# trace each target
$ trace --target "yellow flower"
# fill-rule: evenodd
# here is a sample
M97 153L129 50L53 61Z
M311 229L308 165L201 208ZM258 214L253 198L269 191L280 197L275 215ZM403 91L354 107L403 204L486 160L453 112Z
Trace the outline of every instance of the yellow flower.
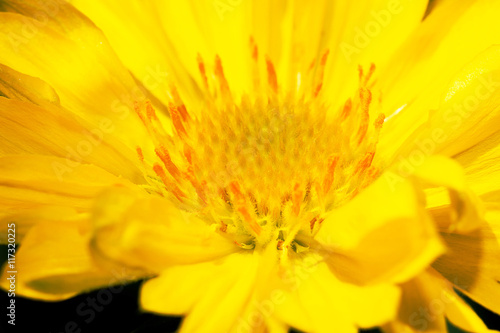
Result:
M185 316L180 332L286 332L290 326L309 332L357 332L358 328L381 327L387 332L446 331L446 320L473 333L489 331L456 290L500 314L498 230L500 226L499 186L500 134L499 128L500 34L496 23L500 5L497 1L434 1L429 9L425 0L307 1L210 0L204 1L12 1L0 1L0 213L2 242L8 242L8 225L14 223L18 242L16 294L55 301L110 284L148 278L141 288L141 307L148 312ZM8 265L0 283L8 290Z

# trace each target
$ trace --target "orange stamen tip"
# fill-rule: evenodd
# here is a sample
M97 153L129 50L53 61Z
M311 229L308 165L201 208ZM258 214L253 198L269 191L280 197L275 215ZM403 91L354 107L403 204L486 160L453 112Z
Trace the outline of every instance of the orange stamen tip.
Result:
M329 157L328 162L328 168L326 176L323 183L323 190L325 194L330 190L334 180L335 170L338 163L340 159L340 155L334 155Z
M184 155L189 164L192 165L193 161L192 162L193 149L189 146L186 144L184 147Z
M294 187L292 199L293 207L293 211L296 216L299 214L300 210L300 204L303 197L303 192L300 187L300 184L296 183Z
M244 219L249 225L252 230L258 235L260 235L261 231L261 227L252 217L248 211L245 207L240 207L239 209L238 207L238 212L242 215Z
M215 55L215 69L214 73L218 79L219 81L220 88L223 95L227 97L230 97L230 92L229 85L226 78L225 77L224 73L221 59L219 55Z
M385 119L385 116L382 112L376 119L374 123L375 128L380 129L381 129L384 123Z
M277 77L275 69L273 64L269 57L266 57L266 62L268 77L268 83L274 93L277 93L278 91Z
M370 66L369 71L365 78L365 84L370 80L372 76L375 71L376 67L374 63L371 63Z
M144 162L144 156L142 150L138 145L136 148L136 151L140 161L143 162Z
M313 231L315 224L317 220L317 217L315 217L309 222L311 231Z
M140 108L139 104L136 102L134 102L134 110L135 112L138 116L144 125L147 127L146 122L146 120L143 114L143 113Z
M322 57L321 61L321 65L324 66L325 66L329 55L329 49L326 49Z
M163 145L155 149L155 151L156 155L160 158L168 172L169 172L171 176L177 179L179 178L181 174L179 170L176 165L172 162L170 155L167 149L166 149Z
M258 59L258 49L257 44L256 44L254 39L252 35L250 38L250 46L252 54L252 59L255 61L259 60Z
M350 97L349 99L347 99L344 105L344 107L342 113L342 118L345 119L348 117L352 109L352 101Z
M167 176L166 175L164 171L162 166L156 163L153 166L153 170L163 181L163 176Z
M200 54L198 52L197 56L198 68L202 78L204 84L207 89L208 87L208 79L206 73L205 65L203 60Z
M225 223L221 221L221 225L219 229L220 231L225 233L227 230L227 224L225 224Z
M189 114L187 110L187 109L184 104L182 104L178 106L178 110L181 116L183 121L186 122L189 120Z
M357 166L356 167L354 174L356 174L360 173L364 171L370 167L374 157L375 153L376 152L366 152L363 158L359 161Z
M171 103L169 103L168 109L174 126L176 130L178 135L182 137L186 135L187 135L186 131L183 125L179 111L177 107Z
M314 97L316 97L320 94L319 93L321 90L323 84L321 83L319 83L316 87L314 93Z
M153 107L149 101L147 101L146 104L146 114L149 120L154 120L158 121L158 119L156 115L155 111Z

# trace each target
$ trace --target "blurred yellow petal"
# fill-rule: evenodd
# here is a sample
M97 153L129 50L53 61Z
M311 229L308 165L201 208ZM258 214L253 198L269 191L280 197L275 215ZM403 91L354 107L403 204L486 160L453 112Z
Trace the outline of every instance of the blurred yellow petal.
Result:
M252 290L256 282L255 277L257 271L258 257L250 254L234 254L222 259L215 271L214 279L211 284L204 289L201 297L191 312L186 316L180 329L180 333L191 332L209 333L216 331L228 332L236 329L240 329L245 324L239 316L242 312L247 302L251 296ZM217 306L213 305L217 302Z
M105 192L96 202L96 206L92 217L95 222L95 234L93 238L93 245L97 251L107 257L132 266L143 267L157 273L168 266L182 264L191 264L215 259L238 251L238 247L230 240L217 233L207 223L193 215L182 211L165 199L153 197L144 197L144 194L134 194L127 190L118 188Z
M94 288L107 287L127 280L127 276L122 274L124 272L112 272L104 270L96 266L92 258L88 245L90 233L89 221L82 220L78 221L69 221L41 223L33 227L24 238L23 245L17 252L15 256L16 282L16 293L23 296L40 298L46 300L59 300L71 297L78 293L84 292ZM7 263L3 268L2 286L8 288L6 279L10 274L11 269Z
M441 276L431 269L429 269L411 280L402 285L403 292L402 301L398 316L398 320L383 328L389 332L443 332L447 331L446 327L445 316L454 324L463 329L469 332L488 332L487 327L468 305L453 291L452 285L446 282Z
M321 22L325 26L322 34L317 34L325 37L318 45L318 53L327 47L332 49L332 61L327 67L325 74L325 91L332 96L325 97L335 102L334 97L343 102L356 87L358 70L358 65L369 66L372 62L377 68L377 74L385 69L389 70L395 65L389 58L420 24L426 9L428 1L420 1L366 0L353 2L347 1L334 1L330 8L323 10L325 19ZM309 30L303 29L304 39L310 38Z
M359 283L371 283L375 281L404 281L416 274L443 252L443 247L429 220L420 206L416 191L408 181L404 181L394 184L391 180L392 175L383 175L380 179L353 200L340 208L331 212L316 237L320 243L331 255L328 259L332 270L345 279ZM379 207L388 207L383 210Z
M402 154L408 154L417 150L427 155L438 153L449 156L453 156L470 148L497 132L499 129L497 124L500 118L500 109L497 102L500 80L500 46L493 46L483 52L461 70L452 80L437 110L431 112L429 121L418 130L409 139L407 145L403 149Z
M394 152L399 146L416 128L427 120L425 113L440 107L440 102L448 89L450 82L464 67L492 45L500 43L500 36L496 28L497 22L496 14L500 9L498 2L485 0L477 1L445 1L434 9L400 50L395 53L387 70L380 74L380 89L385 92L383 98L385 113L389 118L384 125L386 130L380 141L380 154L392 159ZM458 138L460 134L440 131L448 128L443 126L457 124L449 115L443 120L443 112L448 110L449 106L453 106L456 100L459 107L463 101L459 98L452 102L439 113L437 127L431 127L435 132L434 145L442 144L447 135ZM471 87L466 94L475 96L474 91L481 83L473 78ZM495 70L492 66L493 59L484 72ZM477 63L470 65L468 69L479 68ZM463 125L470 128L469 118ZM483 88L480 95L488 94ZM485 104L489 110L494 106Z
M290 323L299 329L303 329L314 332L358 332L350 311L350 304L344 304L330 301L332 297L346 298L344 292L349 294L348 289L339 288L340 281L336 280L324 264L317 266L306 264L305 268L300 262L298 266L294 267L284 277L285 291L283 304L277 308L277 315L285 321ZM335 313L335 321L330 317ZM340 293L335 296L335 292Z
M136 155L112 136L115 124L110 118L103 118L98 128L94 127L80 118L55 105L42 108L31 103L17 100L7 99L0 97L0 137L4 140L0 150L0 156L15 154L45 154L68 159L67 163L56 163L53 170L58 178L62 180L71 173L73 168L83 163L94 164L117 176L122 176L134 182L141 182L142 175L136 165Z
M38 78L20 74L20 73L4 65L0 64L0 95L10 99L14 99L31 102L37 105L41 105L47 102L52 103L59 104L59 97L53 88L45 82Z
M191 41L183 45L194 45L192 37L186 29L170 19L175 19L181 22L187 21L191 18L186 16L176 8L161 8L170 4L166 1L151 1L146 3L141 1L129 1L125 7L122 2L118 1L93 2L76 0L71 2L75 7L90 18L105 34L120 59L131 71L135 79L151 94L148 98L157 98L166 106L170 100L168 90L174 79L181 91L190 97L186 100L189 102L200 93L195 80L201 80L198 72L190 73L186 70L186 63L196 66L196 52L191 58L187 57L186 51L179 53L180 50L176 49L171 38L182 35L184 41ZM171 26L176 26L175 34L163 29L161 15L172 15L167 22ZM183 1L182 3L173 2L171 4L179 7L187 3ZM132 20L135 24L126 24ZM182 34L177 33L182 30Z
M500 190L500 132L498 132L488 138L456 156L456 160L464 167L465 175L470 188L485 201L494 201L498 202L498 194Z
M456 162L443 156L432 156L425 161L422 166L416 169L415 176L422 182L427 191L427 208L435 218L440 231L448 231L465 232L474 230L479 227L484 214L481 203L472 191L468 188L463 168Z
M482 223L480 229L466 233L441 233L448 250L446 254L436 260L433 267L449 280L449 281L462 290L474 300L500 315L500 290L498 287L498 281L500 281L500 247L497 239L489 224Z
M67 3L54 0L40 2L28 2L12 1L2 2L0 9L0 30L7 32L0 36L0 63L27 75L40 78L54 88L59 96L61 105L68 110L75 113L88 120L94 128L98 128L103 118L112 119L115 126L121 129L112 132L128 143L138 142L144 135L143 129L139 126L133 110L133 100L146 100L141 90L113 52L104 36L93 23Z
M0 241L5 242L8 221L16 221L17 229L17 242L21 241L24 235L32 225L45 220L71 220L77 218L79 214L89 213L95 199L100 192L107 187L116 185L131 186L132 184L92 165L71 165L71 169L67 164L72 162L63 158L35 155L14 155L0 157L0 221L4 222L0 227ZM68 172L62 178L59 172L61 167L67 168Z
M141 304L144 311L185 316L179 332L283 332L289 327L315 332L354 332L379 325L394 330L414 330L425 324L430 330L445 331L445 318L465 329L482 332L486 329L471 309L453 293L454 285L475 300L497 312L496 291L486 294L497 285L497 191L475 169L497 155L486 138L495 138L497 114L494 91L483 85L486 79L495 86L498 56L496 25L499 6L491 0L437 1L426 12L426 0L305 1L141 1L74 2L82 13L66 2L0 1L0 100L1 158L0 219L20 225L19 266L28 272L20 281L21 293L32 298L59 299L103 285L114 271L124 269L124 280L154 277L142 287ZM456 104L465 104L479 89L482 97L465 122L447 121L447 111ZM413 314L440 296L446 304L428 324ZM478 149L460 160L466 171L447 158L468 149ZM480 202L467 183L474 175L484 183L477 186ZM453 276L466 280L467 286L452 280ZM431 157L438 151L449 157Z

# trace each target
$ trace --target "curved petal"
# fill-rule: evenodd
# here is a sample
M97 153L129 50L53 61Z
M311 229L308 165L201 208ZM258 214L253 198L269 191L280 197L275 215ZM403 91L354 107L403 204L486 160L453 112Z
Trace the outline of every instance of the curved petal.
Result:
M500 190L500 132L497 133L484 140L467 150L455 156L456 161L462 165L464 169L466 178L468 185L482 200L487 201L498 202L498 194Z
M133 151L125 146L113 136L116 132L115 123L109 118L102 118L99 125L94 126L64 109L55 105L45 105L43 108L28 102L0 97L0 137L2 141L0 148L0 156L15 154L41 154L67 158L68 162L60 165L58 170L54 170L60 179L64 179L74 167L84 163L94 164L117 176L122 176L133 182L143 182L143 176L137 166L139 162Z
M381 135L378 154L385 159L390 159L399 147L397 143L402 142L429 118L421 110L432 110L438 108L443 95L449 87L450 80L477 56L493 45L500 43L500 36L498 32L496 13L500 10L498 2L483 0L478 1L444 1L442 5L436 7L404 45L394 56L388 69L379 75L380 89L384 92L383 101L386 116L389 118L384 125L384 130ZM443 134L436 133L435 144L441 144ZM446 133L454 137L454 133Z
M500 277L500 247L497 239L489 224L483 223L480 229L466 233L442 233L443 239L449 250L446 254L436 260L433 267L457 287L478 303L482 304L496 313L500 314L500 289L499 285Z
M74 165L70 168L66 159L62 158L34 155L15 155L0 157L0 222L15 222L17 229L17 241L21 242L25 234L32 226L40 221L57 221L78 219L80 215L89 213L94 199L104 188L111 186L132 186L132 184L92 165ZM0 241L5 242L7 228L6 223L2 223L0 227ZM68 173L61 177L60 170L61 166L68 168Z
M437 153L449 156L453 156L472 147L500 130L500 108L498 104L500 80L500 46L494 46L479 55L458 74L450 84L439 108L431 113L429 121L412 135L402 148L401 155L406 156L418 153L428 155Z
M324 9L324 26L321 34L324 40L316 47L320 48L317 52L322 52L327 48L331 49L331 63L325 68L325 91L329 92L323 96L328 99L335 97L333 103L343 104L353 91L357 88L358 80L358 69L360 65L367 68L373 63L376 67L375 78L382 72L393 66L390 57L420 24L426 10L428 1L417 1L369 0L352 2L346 1L334 1L329 13ZM309 39L309 29L304 29L304 33Z
M98 126L100 121L104 117L113 119L115 126L122 128L122 131L116 131L115 135L122 135L122 140L135 147L135 142L139 141L145 134L133 110L133 100L145 100L144 94L110 48L107 41L100 31L85 17L66 2L52 0L41 2L13 1L2 2L0 9L0 29L5 32L0 35L0 63L25 74L42 79L56 90L62 106L86 119L94 126Z
M488 332L487 327L468 305L454 292L451 284L446 282L442 277L433 270L429 269L411 280L402 285L403 293L401 304L397 320L383 328L389 332L443 332L447 331L445 317L456 325L467 331L474 332Z
M394 174L386 173L358 196L326 217L316 237L320 244L318 249L326 251L327 259L331 268L340 278L357 283L365 284L380 281L406 281L426 267L444 250L436 232L428 217L425 213L417 192L408 180L394 181Z
M436 155L429 158L419 167L416 170L414 174L422 184L426 191L426 207L435 220L440 231L446 231L465 232L474 230L478 228L484 215L483 206L476 196L468 187L463 168L453 160L443 156Z
M189 333L193 332L208 333L216 331L229 332L235 328L239 329L243 326L241 315L251 295L252 290L255 283L255 277L258 261L255 257L247 255L243 258L239 255L234 255L229 260L237 258L237 261L233 261L229 272L223 274L224 278L220 279L206 290L205 294L200 300L192 311L186 317L181 326L180 333ZM217 302L217 307L212 306Z
M37 78L22 74L0 63L0 95L7 98L30 102L34 104L42 106L46 103L53 103L57 105L60 103L59 97L53 88L44 81Z
M239 247L212 228L193 213L185 212L174 206L169 200L123 189L114 188L104 193L96 199L93 217L94 225L93 248L105 257L133 266L142 267L154 272L159 272L169 266L181 264L192 264L216 259L238 251Z
M16 293L23 296L48 300L62 300L91 289L109 286L138 277L131 277L121 271L107 271L97 266L92 258L89 247L90 225L88 220L80 220L78 221L64 221L44 223L39 223L29 231L23 241L22 247L17 251L15 263L12 268L7 262L3 270L1 286L5 289L9 289L7 277L9 277L13 268L19 272L16 276Z
M325 263L310 257L306 259L302 258L293 264L282 274L281 287L282 296L280 301L276 306L276 313L279 318L295 327L308 331L321 332L356 332L358 327L367 328L383 324L395 317L399 301L399 292L398 287L383 284L365 287L361 287L339 281L332 273Z
M306 329L313 332L349 332L356 333L358 330L348 311L342 309L341 304L330 303L324 296L326 292L325 287L313 282L317 281L310 279L305 279L297 289L288 292L284 295L285 300L283 304L277 308L277 316L281 319L291 324L300 329ZM335 320L332 320L332 313L335 313Z
M171 14L176 21L170 19L164 23L171 30L176 30L175 35L181 35L184 41L191 41L186 45L198 45L189 33L177 23L189 21L191 15L187 17L178 10L162 7L174 2L161 1L155 2L129 1L125 7L121 1L92 2L76 0L71 3L91 19L104 33L122 61L131 71L136 80L149 92L166 106L171 101L168 91L172 82L176 83L182 92L189 97L187 101L197 96L200 92L196 80L201 80L198 72L190 73L185 69L185 63L196 65L196 52L190 59L185 52L179 52L172 44L172 35L164 31L161 16ZM135 24L128 24L132 19ZM184 1L177 6L179 7L186 2ZM183 30L182 34L177 33Z

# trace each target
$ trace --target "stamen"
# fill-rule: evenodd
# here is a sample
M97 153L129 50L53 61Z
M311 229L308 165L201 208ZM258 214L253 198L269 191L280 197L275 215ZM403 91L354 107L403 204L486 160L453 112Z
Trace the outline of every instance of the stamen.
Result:
M204 85L207 90L209 89L208 81L206 73L205 65L202 58L200 54L198 54L197 57L199 71L201 75Z
M178 135L182 138L184 138L187 134L182 122L179 112L178 108L171 103L170 103L168 107L169 112L174 126L176 130Z
M142 150L138 145L136 148L136 151L140 161L142 162L140 163L144 163L144 156Z
M260 90L260 78L258 62L258 49L257 45L254 40L253 37L250 37L250 45L252 61L252 69L253 85L255 90L258 91Z
M295 185L292 197L293 209L293 213L296 215L294 216L298 216L300 211L300 205L303 198L303 192L300 188L300 184L295 184Z
M179 180L181 174L179 170L176 165L172 162L170 155L167 150L164 146L161 146L155 149L155 151L156 155L160 158L164 165L167 170L174 179Z
M269 58L267 56L266 61L266 62L268 77L268 83L274 93L277 94L278 92L278 88L276 72L273 64Z
M163 168L158 164L154 164L153 166L153 170L161 180L165 186L165 189L169 192L173 194L180 202L184 202L182 198L187 198L187 197L173 182L169 181L167 176Z
M260 59L258 47L254 39L250 36L248 60L252 63L254 95L243 95L239 101L235 101L224 73L221 58L216 56L213 71L207 76L206 68L201 56L197 56L198 66L205 89L205 105L199 110L188 110L174 84L170 85L168 110L173 133L165 131L162 121L151 103L134 103L134 109L152 139L155 155L137 146L136 152L150 186L147 190L167 198L183 209L194 212L212 226L212 231L221 233L243 249L248 250L274 246L281 251L280 260L285 263L290 251L300 252L309 250L309 240L319 231L327 213L350 200L378 177L381 167L375 157L376 147L385 116L379 113L375 120L370 117L377 113L371 97L375 65L371 64L366 74L359 66L359 86L332 118L327 115L333 112L322 99L323 82L329 54L328 49L312 65L311 72L300 68L303 83L299 96L293 92L281 92L275 67L270 58ZM259 89L260 81L259 68L263 69L266 64L268 89L264 92Z
M229 185L231 190L235 196L235 205L238 211L243 217L253 231L259 236L261 232L261 227L257 223L251 216L246 207L246 202L245 197L240 190L237 182L233 182Z
M315 89L314 93L314 97L317 97L323 85L323 79L326 65L329 53L329 52L328 48L323 55L321 59L319 69L318 82Z
M340 158L340 156L338 155L333 155L335 156L330 156L328 160L328 170L323 185L323 194L325 194L326 195L329 191L333 183L334 179L334 175L335 169Z
M352 108L352 102L351 98L348 98L345 103L343 109L341 117L342 120L344 120L348 117L351 112Z
M220 88L221 93L224 99L224 100L228 101L231 100L231 95L228 82L227 81L224 74L222 64L220 57L216 54L215 63L215 75L217 78L219 82Z
M366 88L362 88L359 90L359 94L361 106L362 111L360 115L361 119L357 135L358 139L358 146L360 145L366 135L369 123L369 109L372 97L371 91Z

